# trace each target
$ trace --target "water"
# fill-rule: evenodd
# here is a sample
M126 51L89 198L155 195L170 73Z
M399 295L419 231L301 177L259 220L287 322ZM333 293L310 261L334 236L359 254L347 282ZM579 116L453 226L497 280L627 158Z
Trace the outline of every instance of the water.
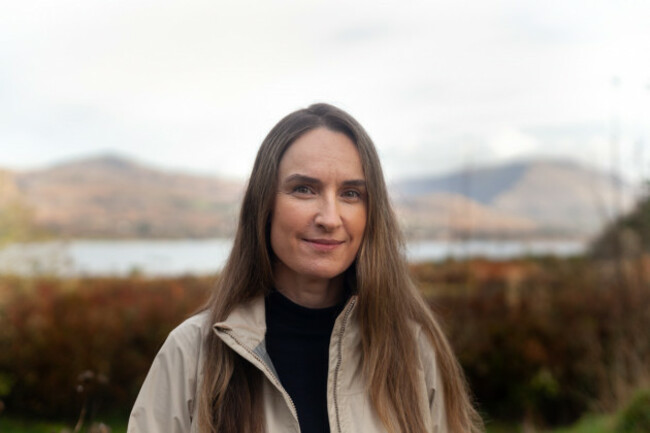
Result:
M226 261L232 245L232 239L210 239L206 240L162 240L60 241L10 245L0 250L0 273L14 273L22 275L33 275L90 276L101 275L124 276L135 272L147 275L173 276L186 274L203 275L218 272ZM408 257L411 262L436 261L452 258L460 259L480 256L495 259L502 259L549 254L564 257L578 255L584 252L586 243L579 241L498 241L474 240L465 242L453 241L417 241L408 244Z
M476 257L484 257L497 260L510 259L520 257L550 255L561 257L568 257L583 254L586 248L586 241L567 240L504 241L496 240L471 240L469 241L430 241L412 242L408 244L408 257L410 262L438 261L450 258L462 259Z

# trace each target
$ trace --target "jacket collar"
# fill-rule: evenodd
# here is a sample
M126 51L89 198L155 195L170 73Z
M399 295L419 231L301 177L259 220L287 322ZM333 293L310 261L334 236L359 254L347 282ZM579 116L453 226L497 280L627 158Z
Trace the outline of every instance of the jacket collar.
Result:
M266 332L266 317L264 296L258 296L247 302L236 307L224 321L215 323L212 327L213 332L228 331L234 335L241 343L246 345L251 348L255 348L264 340ZM348 299L337 321L339 321L344 312L348 309L351 303L356 302L357 295L351 295Z
M259 296L247 302L236 307L224 321L215 323L212 327L214 332L219 333L219 331L231 331L238 339L241 343L246 345L251 348L257 347L264 339L266 331L265 304L263 296Z

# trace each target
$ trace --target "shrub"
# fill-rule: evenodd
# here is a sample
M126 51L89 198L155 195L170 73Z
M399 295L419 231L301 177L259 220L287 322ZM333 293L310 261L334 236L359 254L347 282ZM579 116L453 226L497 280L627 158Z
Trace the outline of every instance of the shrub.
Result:
M546 258L533 261L525 260L495 263L482 260L413 266L414 274L447 328L448 335L465 370L481 411L493 419L518 422L524 420L541 426L570 423L591 409L613 410L629 398L633 390L650 380L650 284L620 287L625 280L607 277L604 267L582 259L563 260ZM0 278L0 397L10 415L34 416L62 416L75 420L83 403L88 403L88 413L128 412L153 358L169 331L200 306L214 281L210 278L149 279L134 277L128 279L92 278L75 280ZM81 382L83 392L76 391Z
M74 280L1 278L0 291L5 299L0 304L0 375L7 412L28 417L75 417L87 396L88 387L82 387L78 381L89 374L102 378L92 390L93 408L89 408L89 412L98 410L124 413L129 409L155 354L170 330L195 310L202 302L211 284L211 279L186 278L170 279L129 279L99 278Z
M610 224L592 243L590 251L593 256L599 258L614 258L619 259L624 257L637 256L642 253L650 253L650 181L647 185L647 194L638 202L633 210L627 214L621 216Z
M650 432L650 389L645 390L642 390L635 394L628 405L623 409L618 418L616 433L645 433Z
M455 281L464 281L465 287L459 287L460 297L449 285L430 299L431 304L446 324L447 333L464 368L481 410L493 418L517 422L524 419L540 426L564 424L574 421L589 409L613 410L641 384L650 379L650 285L619 287L620 280L602 277L600 270L584 259L567 261L544 259L531 264L524 261L491 264L483 261L471 261L464 265L466 275L453 277ZM426 267L426 273L432 274L432 267ZM439 280L440 274L427 277Z

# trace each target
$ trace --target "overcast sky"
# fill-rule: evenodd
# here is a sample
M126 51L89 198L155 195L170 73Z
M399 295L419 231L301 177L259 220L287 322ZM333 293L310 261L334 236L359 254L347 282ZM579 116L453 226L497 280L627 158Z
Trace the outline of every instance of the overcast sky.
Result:
M617 157L629 176L650 172L650 1L632 0L383 1L105 0L0 0L0 168L29 169L70 159L108 153L121 154L158 167L246 178L258 147L267 132L284 114L318 101L335 103L355 116L374 138L389 178L450 171L461 166L473 166L532 156L572 157L591 165L610 167Z

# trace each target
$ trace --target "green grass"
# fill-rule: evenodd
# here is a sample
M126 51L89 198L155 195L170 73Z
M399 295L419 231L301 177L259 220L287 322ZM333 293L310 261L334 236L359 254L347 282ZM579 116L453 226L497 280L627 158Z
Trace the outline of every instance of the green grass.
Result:
M61 423L57 423L40 421L29 421L13 419L7 419L3 417L0 417L0 430L4 433L58 433L67 426Z
M571 426L547 430L540 430L540 433L614 433L615 416L611 415L595 415L591 414L587 415ZM487 425L487 433L523 433L522 425L518 425L497 423L491 423Z
M614 433L615 416L611 415L586 415L575 424L569 427L553 430L549 433Z
M73 425L67 425L61 422L29 421L17 419L8 419L0 416L0 432L5 433L59 433L66 428L72 430ZM587 415L575 424L571 426L567 427L544 431L544 433L614 433L614 416L610 415ZM487 433L522 433L522 429L520 425L514 425L495 423L490 423L487 427ZM111 428L113 433L126 433L126 421L119 421L117 422L106 422Z
M21 419L7 418L0 415L0 432L5 433L60 433L63 431L72 431L74 425L59 422L35 421L29 421ZM111 429L111 433L126 433L127 427L125 421L120 421L118 422L105 422ZM86 431L85 427L82 432Z
M29 421L18 419L10 419L0 416L0 432L5 433L58 433L67 428L70 432L74 426L58 422L34 421ZM543 433L614 433L615 416L611 415L587 415L572 426L544 431ZM487 427L487 433L522 433L521 425L490 423ZM126 421L121 420L113 422L106 422L111 428L113 433L126 433Z

